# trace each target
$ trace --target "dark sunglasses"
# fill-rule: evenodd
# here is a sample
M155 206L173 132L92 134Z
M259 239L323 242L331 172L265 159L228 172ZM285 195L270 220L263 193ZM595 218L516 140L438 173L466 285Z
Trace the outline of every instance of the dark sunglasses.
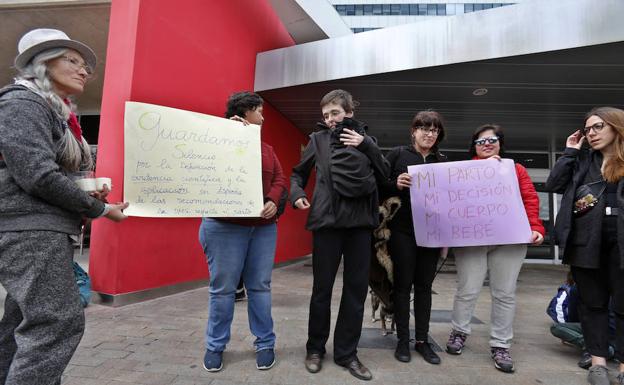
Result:
M494 144L498 142L499 140L500 139L496 136L492 136L492 137L478 139L474 141L474 144L478 146L481 146L486 144L486 143L490 144Z
M606 124L605 122L599 122L587 127L583 127L579 130L583 136L585 136L593 129L595 133L598 133L602 131Z

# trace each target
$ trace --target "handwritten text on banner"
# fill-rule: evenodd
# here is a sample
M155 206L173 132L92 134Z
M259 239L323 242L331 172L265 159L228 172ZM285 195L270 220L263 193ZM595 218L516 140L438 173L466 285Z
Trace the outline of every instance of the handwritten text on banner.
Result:
M415 233L418 245L428 247L451 247L530 243L531 232L519 189L514 163L509 159L498 160L491 159L427 164L407 167L412 180L410 191Z
M203 114L143 103L126 102L125 123L124 200L130 202L130 207L124 211L127 215L146 217L258 217L263 205L261 170L260 126L255 125L244 126L238 122Z

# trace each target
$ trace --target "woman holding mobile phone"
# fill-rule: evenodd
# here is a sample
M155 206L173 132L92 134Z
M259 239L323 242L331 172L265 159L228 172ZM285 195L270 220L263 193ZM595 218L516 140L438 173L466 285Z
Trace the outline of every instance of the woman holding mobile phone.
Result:
M617 384L624 384L624 267L624 253L620 245L624 240L624 217L621 212L624 208L624 110L610 107L599 107L591 110L585 117L584 126L567 138L565 151L553 168L546 183L546 189L563 195L555 226L557 243L564 248L563 262L569 264L580 295L580 315L587 350L592 355L592 365L589 369L588 380L590 384L609 385L608 371L606 364L609 346L608 319L610 298L615 315L616 331L616 358L620 363ZM582 149L583 143L588 143L590 148Z

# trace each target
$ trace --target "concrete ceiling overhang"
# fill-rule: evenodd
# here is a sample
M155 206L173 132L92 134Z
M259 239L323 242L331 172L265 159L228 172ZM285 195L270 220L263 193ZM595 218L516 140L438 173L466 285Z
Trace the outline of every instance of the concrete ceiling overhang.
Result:
M298 44L353 34L350 29L328 1L310 0L269 0L272 6L282 22L297 45Z
M34 28L53 28L63 30L71 38L84 42L92 48L97 56L98 62L94 78L86 85L84 93L77 98L77 103L81 114L99 114L106 57L106 52L110 15L110 0L35 1L0 0L0 23L2 30L0 37L0 67L0 85L10 84L17 73L13 66L14 59L17 54L17 43L23 34Z
M484 123L499 123L505 128L508 149L519 151L545 151L562 148L566 137L583 123L583 115L596 105L624 106L624 24L620 20L624 10L622 0L570 0L548 2L534 1L496 9L378 30L261 53L257 60L255 89L299 128L308 133L320 117L319 99L329 90L339 88L349 89L360 103L355 115L369 124L371 134L378 137L382 146L389 147L408 143L410 122L416 111L435 108L446 117L447 138L441 147L466 150L473 129ZM489 90L485 95L475 96L472 92L481 87Z

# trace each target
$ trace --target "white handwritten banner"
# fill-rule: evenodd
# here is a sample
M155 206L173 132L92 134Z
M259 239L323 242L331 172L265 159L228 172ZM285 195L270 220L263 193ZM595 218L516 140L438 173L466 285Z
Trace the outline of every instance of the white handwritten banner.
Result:
M124 211L127 215L145 217L258 217L263 207L261 172L260 126L255 125L242 126L242 123L208 115L144 103L126 102L125 121L124 200L130 202L130 207Z
M413 220L417 244L426 247L451 247L530 243L531 231L520 193L513 161L509 159L498 160L490 159L428 164L407 167L413 181L410 190Z

